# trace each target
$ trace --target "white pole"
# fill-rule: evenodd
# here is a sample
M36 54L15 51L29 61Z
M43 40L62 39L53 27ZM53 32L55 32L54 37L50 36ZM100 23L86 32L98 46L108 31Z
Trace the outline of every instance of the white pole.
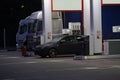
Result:
M43 11L42 9L43 13L43 25L45 38L45 43L51 41L52 39L52 18L51 14L52 16L51 7L51 0L43 0L42 6L43 5L42 7Z
M91 7L91 0L83 0L84 2L84 8L83 6L84 10L84 25L83 23L84 27L84 35L89 35L89 55L94 55L94 49L93 42L94 44L93 37L93 32L92 28L93 30L92 23L92 19L91 15L92 17L91 9L92 5Z
M93 11L93 14L92 12L93 16L93 23L94 37L94 53L97 54L103 53L102 52L102 25L101 12L101 0L92 0L93 8L92 7Z

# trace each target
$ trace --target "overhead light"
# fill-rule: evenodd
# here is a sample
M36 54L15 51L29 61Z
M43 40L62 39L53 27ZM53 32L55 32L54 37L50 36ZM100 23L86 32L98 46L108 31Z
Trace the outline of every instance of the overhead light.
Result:
M24 8L24 5L21 5L21 8Z

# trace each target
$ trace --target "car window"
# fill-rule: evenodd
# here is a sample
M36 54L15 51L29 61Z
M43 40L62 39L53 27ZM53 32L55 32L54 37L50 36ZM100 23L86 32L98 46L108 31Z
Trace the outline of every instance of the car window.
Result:
M68 36L62 39L63 40L66 42L71 42L75 40L74 36Z

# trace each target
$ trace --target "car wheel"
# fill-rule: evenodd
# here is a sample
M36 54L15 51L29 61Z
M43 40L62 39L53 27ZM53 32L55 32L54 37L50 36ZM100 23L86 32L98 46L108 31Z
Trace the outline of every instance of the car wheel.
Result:
M51 58L56 57L57 51L54 49L50 49L48 53L49 57Z

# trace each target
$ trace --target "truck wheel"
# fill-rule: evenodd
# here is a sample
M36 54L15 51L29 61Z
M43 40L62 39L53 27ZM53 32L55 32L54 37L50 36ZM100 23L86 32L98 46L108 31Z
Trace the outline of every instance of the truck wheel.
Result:
M56 57L57 51L54 49L50 49L48 53L48 56L51 58Z

